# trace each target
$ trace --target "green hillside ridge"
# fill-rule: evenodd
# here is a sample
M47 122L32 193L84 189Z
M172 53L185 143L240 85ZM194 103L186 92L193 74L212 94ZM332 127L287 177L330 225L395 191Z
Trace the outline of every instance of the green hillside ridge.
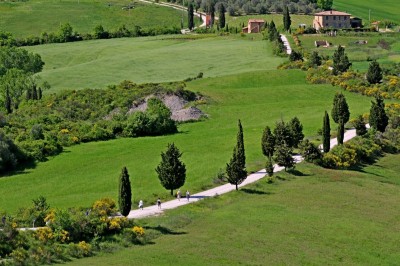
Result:
M264 180L235 192L168 211L164 216L141 220L149 237L158 236L153 245L140 246L119 250L112 254L101 254L95 257L71 262L66 265L125 265L133 262L137 265L167 265L183 263L193 265L261 265L268 264L319 265L323 264L336 265L396 265L400 263L400 254L397 248L400 236L399 223L400 214L398 203L400 199L399 164L400 155L387 155L375 164L363 168L359 171L336 171L323 169L306 163L296 166L297 174L278 173L279 179L273 184L267 184Z

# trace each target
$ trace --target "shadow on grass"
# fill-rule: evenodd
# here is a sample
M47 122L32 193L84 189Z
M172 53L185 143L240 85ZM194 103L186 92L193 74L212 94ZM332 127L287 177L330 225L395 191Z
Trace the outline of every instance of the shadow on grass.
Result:
M157 226L146 226L143 228L148 229L152 229L157 231L164 235L182 235L187 233L185 232L177 232L165 227L159 225Z
M249 194L265 195L269 195L273 194L271 192L267 192L255 189L251 189L243 188L240 190L242 191Z
M16 169L9 171L0 174L0 178L2 178L19 174L27 174L30 172L26 171L26 170L35 168L37 164L34 160L32 160L22 163L16 167Z
M291 169L287 171L289 173L295 176L309 176L311 175L305 174L295 169Z

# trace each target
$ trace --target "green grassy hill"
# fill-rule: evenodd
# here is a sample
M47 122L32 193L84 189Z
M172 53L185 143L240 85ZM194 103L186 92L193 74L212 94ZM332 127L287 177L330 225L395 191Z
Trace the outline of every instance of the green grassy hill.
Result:
M122 25L125 24L128 29L132 29L136 25L143 28L156 27L170 27L174 26L180 28L182 12L171 8L163 7L135 2L135 7L130 10L122 9L133 1L123 0L103 1L95 0L72 0L54 1L30 0L25 2L20 2L0 1L0 30L10 32L16 37L40 36L41 32L58 32L60 25L68 22L77 33L92 33L95 27L100 24L107 30L115 30ZM186 12L183 16L186 24L187 18Z
M369 24L369 16L372 21L380 20L378 21L388 20L396 22L398 24L400 24L400 18L399 14L400 10L400 2L395 0L383 0L379 1L375 0L366 0L362 1L356 0L335 0L333 6L334 9L350 13L354 16L362 18L364 24Z
M400 155L387 155L374 165L366 167L359 171L336 171L323 169L304 163L296 167L298 176L279 173L280 180L272 184L268 184L263 180L240 191L231 193L167 212L165 216L139 221L146 225L147 235L159 235L153 245L139 246L118 251L113 254L102 254L96 257L71 262L67 265L126 265L134 262L137 265L166 265L179 264L202 265L371 265L398 265L400 261L400 253L397 247L400 236L399 224L400 212L398 205L400 198L400 181L398 176Z
M205 38L201 36L180 36L166 36L89 41L74 43L54 44L30 47L29 50L41 55L46 64L40 75L43 79L49 81L53 88L52 91L61 89L102 88L110 84L116 84L124 80L130 80L136 83L174 81L197 76L198 72L203 72L205 77L210 77L268 69L275 69L278 64L283 62L283 58L273 57L267 42L260 40L259 36L254 40L249 38L233 37Z
M243 123L248 171L263 169L266 160L262 155L260 145L261 134L266 125L274 127L276 121L282 118L287 121L296 115L304 125L305 136L316 136L316 131L322 127L323 111L331 109L333 96L338 89L328 85L310 85L305 83L305 73L297 70L289 71L269 70L198 80L188 83L188 89L200 92L212 98L212 103L200 107L210 116L206 121L179 125L179 134L167 136L111 140L113 141L87 143L68 148L65 152L43 163L39 163L37 167L16 175L0 179L0 208L12 212L21 207L29 205L32 199L44 195L53 207L88 206L97 199L108 196L117 199L118 174L123 166L127 166L131 176L134 202L144 198L146 204L150 204L158 195L165 199L170 198L168 191L162 188L154 170L160 160L160 152L165 150L167 143L174 142L183 153L182 159L187 165L187 180L183 189L188 189L194 193L213 185L213 179L220 169L224 169L231 156L237 132L237 120L241 119ZM369 111L371 99L360 95L345 93L352 117Z

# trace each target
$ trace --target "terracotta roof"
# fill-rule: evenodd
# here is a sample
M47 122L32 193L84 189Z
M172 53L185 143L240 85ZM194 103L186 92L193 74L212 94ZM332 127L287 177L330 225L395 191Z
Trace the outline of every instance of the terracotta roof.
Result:
M343 12L332 10L328 11L325 11L317 13L315 13L315 16L334 16L332 15L341 16L346 16L346 15L350 16L352 14L350 14Z
M261 19L249 19L249 22L260 22L265 23L265 20Z

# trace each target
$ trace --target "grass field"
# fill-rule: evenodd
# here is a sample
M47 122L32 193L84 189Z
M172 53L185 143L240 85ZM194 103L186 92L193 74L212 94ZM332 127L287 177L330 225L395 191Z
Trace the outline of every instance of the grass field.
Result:
M374 165L366 167L359 171L338 171L322 169L305 163L297 166L297 176L279 173L280 180L270 186L264 180L239 191L166 212L165 216L139 221L146 226L148 234L159 235L154 244L123 249L111 254L101 254L95 257L71 262L67 265L154 265L188 264L193 265L356 265L400 265L400 253L398 249L400 236L399 217L400 184L398 175L400 155L387 155Z
M350 13L354 16L362 18L364 24L369 24L369 15L372 21L377 21L389 20L394 22L400 25L400 19L399 15L400 9L400 2L396 0L383 0L379 1L375 0L366 0L362 1L356 0L335 0L333 4L334 9Z
M399 62L400 54L400 46L398 45L400 40L400 33L369 33L367 34L355 34L353 35L332 37L324 35L300 35L301 44L304 49L308 51L317 51L319 54L332 56L338 45L344 46L350 61L353 62L354 68L364 71L368 69L369 62L366 60L377 60L382 64L393 62ZM329 48L322 47L316 48L314 42L318 40L325 40L332 44ZM389 44L389 49L385 49L378 45L379 41L384 41ZM367 41L367 44L356 44L356 41Z
M134 202L144 198L146 204L150 204L158 195L167 200L170 194L160 185L154 170L160 160L160 152L165 149L167 142L175 142L183 153L182 159L187 165L187 180L183 190L188 189L193 193L214 185L212 180L220 169L224 169L231 155L237 133L237 119L241 119L243 123L248 171L264 168L265 160L261 154L260 143L261 133L266 125L273 126L281 117L287 121L297 115L303 124L305 136L315 136L318 129L322 127L323 111L331 109L333 95L338 90L330 85L305 85L305 73L300 71L286 71L270 70L212 78L207 78L188 83L188 89L199 91L213 99L212 103L201 108L210 115L209 119L203 122L184 124L179 127L180 133L168 136L116 140L83 144L66 149L64 153L43 163L39 163L36 168L16 175L0 179L0 209L13 212L20 207L29 205L32 199L44 195L53 207L89 206L94 200L107 196L117 198L117 180L122 167L127 166L131 176ZM368 112L371 98L345 93L352 116Z
M66 0L60 1L50 0L46 1L40 0L31 0L26 2L0 2L0 30L10 32L16 37L40 36L41 32L58 32L60 25L68 22L77 33L92 33L97 25L101 24L107 30L115 30L122 25L125 24L128 29L132 29L135 25L143 28L158 27L170 27L174 26L180 28L182 12L171 8L163 7L135 2L135 8L130 10L123 10L122 8L133 2L129 0L113 0L109 1L89 0L79 0ZM187 13L183 15L186 25L187 21ZM195 23L199 22L196 17Z
M110 84L116 84L124 80L130 80L136 83L174 81L197 76L198 72L203 72L205 77L210 77L268 69L275 69L284 59L272 56L268 42L260 40L260 36L254 40L237 36L232 37L204 38L200 36L180 36L167 36L88 41L76 43L54 44L30 47L29 50L41 55L46 64L40 76L51 84L53 92L61 89L102 88Z

